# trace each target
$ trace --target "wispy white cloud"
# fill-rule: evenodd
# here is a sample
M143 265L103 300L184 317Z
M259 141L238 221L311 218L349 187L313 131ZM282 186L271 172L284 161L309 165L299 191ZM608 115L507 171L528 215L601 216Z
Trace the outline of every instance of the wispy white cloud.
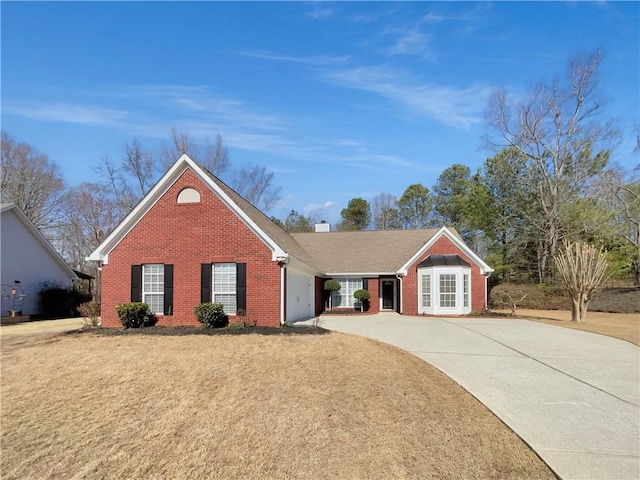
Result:
M350 56L332 56L328 55L324 56L315 56L301 57L285 55L266 51L255 51L253 52L241 52L238 54L245 56L269 60L296 63L314 66L321 66L338 64L343 63L349 60Z
M115 125L127 117L127 111L102 107L97 105L77 104L64 102L50 103L52 102L24 101L9 100L4 102L2 107L5 114L9 114L40 121L55 121L88 125Z
M394 45L386 51L391 55L416 55L425 58L435 58L435 55L431 48L431 40L429 36L417 30L412 30L414 31L404 32L398 36Z
M434 12L430 12L421 19L425 23L433 24L442 22L447 18L442 15L438 14Z
M374 93L403 107L416 114L428 117L450 126L463 130L467 130L472 126L482 121L482 113L493 88L483 85L474 85L464 88L442 85L435 85L421 81L405 71L382 66L368 66L350 69L333 71L326 74L327 81L346 88L352 88Z
M307 16L314 19L319 20L325 19L331 17L334 13L332 9L322 2L314 2L311 10L307 14Z
M86 96L92 95L92 103L68 102L47 102L3 100L4 113L42 121L104 126L130 136L163 140L167 138L172 128L187 134L196 141L211 140L219 133L228 147L304 162L321 163L345 166L360 166L364 164L370 167L394 166L400 168L410 168L414 164L399 157L381 152L379 146L368 145L360 139L342 139L326 138L300 129L296 120L271 113L264 113L254 106L232 97L216 94L208 87L172 85L137 85L126 87L122 86L102 87L98 95L88 91L80 94ZM106 100L110 104L124 105L129 108L106 108L97 104Z

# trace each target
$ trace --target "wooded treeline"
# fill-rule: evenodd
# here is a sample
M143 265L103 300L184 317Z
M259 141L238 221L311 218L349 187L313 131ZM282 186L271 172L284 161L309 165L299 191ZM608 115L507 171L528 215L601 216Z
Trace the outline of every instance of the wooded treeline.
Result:
M640 167L628 169L609 164L610 154L619 135L611 123L603 119L603 104L598 94L596 74L601 58L597 55L572 60L566 74L551 83L536 85L528 95L517 100L504 91L497 91L491 100L486 120L492 134L483 140L492 154L476 172L463 164L450 165L431 185L413 183L399 196L382 192L370 201L354 197L342 211L338 230L424 228L446 225L455 227L465 241L495 269L492 282L517 281L555 283L555 257L563 241L583 242L606 250L611 273L618 278L632 277L636 285L640 285ZM96 248L183 152L225 181L264 213L278 201L281 189L273 184L273 173L258 164L234 171L220 136L204 145L194 143L187 135L173 130L167 142L155 156L135 139L126 144L119 162L105 157L96 165L96 181L67 188L59 168L44 154L2 132L0 193L4 202L15 202L49 239L73 268L95 275L96 264L84 260ZM284 219L271 218L289 232L311 231L318 219L293 211Z
M231 168L228 152L219 134L213 143L197 144L186 135L173 130L169 142L163 144L159 153L154 155L135 139L125 144L121 159L117 161L104 157L95 166L96 182L85 182L73 187L67 187L59 167L44 154L26 143L17 141L4 131L2 133L0 194L3 202L15 202L49 240L73 269L97 276L97 262L86 262L86 258L113 230L177 159L184 153L217 176L223 178L238 192L264 212L280 199L280 187L273 185L274 174L261 165L253 165L235 170Z
M539 84L524 98L516 100L502 90L493 94L487 115L487 123L492 133L484 139L486 147L494 152L475 173L462 163L449 166L430 187L420 183L409 185L399 197L389 193L380 193L369 202L362 198L353 198L342 211L337 230L420 228L446 225L455 227L469 246L480 253L496 270L492 281L532 281L538 283L555 283L555 258L563 241L582 242L606 249L611 272L615 278L632 277L636 285L640 285L640 167L628 169L609 164L610 153L620 135L610 122L602 119L604 105L597 90L597 71L601 58L596 54L575 59L569 64L567 74L550 84ZM288 231L310 231L314 219L292 211L282 224Z

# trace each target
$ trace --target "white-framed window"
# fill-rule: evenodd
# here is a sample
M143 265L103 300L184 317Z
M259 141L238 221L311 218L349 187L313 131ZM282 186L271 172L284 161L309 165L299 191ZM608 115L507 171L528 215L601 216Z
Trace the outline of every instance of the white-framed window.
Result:
M237 310L237 294L236 290L237 280L237 268L236 263L217 263L212 265L212 274L213 278L212 285L212 301L215 303L221 303L224 307L224 312L228 315L235 315Z
M439 288L440 300L439 305L443 308L456 308L456 274L440 274L439 279Z
M464 273L466 274L463 274L463 307L468 308L470 303L469 300L469 274Z
M336 278L335 280L339 282L341 289L338 291L332 293L332 304L333 308L340 307L355 307L357 301L353 295L355 291L363 288L363 282L362 278Z
M418 314L466 314L471 312L471 284L472 280L469 267L461 266L429 266L425 267L419 267L417 271Z
M142 266L143 277L142 286L142 301L150 306L151 311L155 314L164 314L164 264L146 264Z
M422 285L422 291L421 289L422 297L422 308L431 308L431 274L421 275Z

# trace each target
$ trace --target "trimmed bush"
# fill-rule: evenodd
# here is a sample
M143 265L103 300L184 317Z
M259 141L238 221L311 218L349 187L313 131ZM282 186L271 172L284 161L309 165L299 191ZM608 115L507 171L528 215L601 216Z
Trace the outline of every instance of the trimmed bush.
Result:
M331 292L338 291L341 289L340 283L335 280L331 279L324 282L324 289Z
M152 313L148 304L140 302L132 302L130 303L120 304L116 306L117 313L118 317L124 328L136 328L153 326L157 321L157 317Z
M207 328L223 328L227 326L228 322L228 318L223 309L223 305L220 303L202 303L195 306L194 312L197 320Z
M365 310L365 306L368 311L368 301L370 297L370 292L367 290L363 289L359 289L354 292L354 297L361 303L361 307L360 309L361 311Z

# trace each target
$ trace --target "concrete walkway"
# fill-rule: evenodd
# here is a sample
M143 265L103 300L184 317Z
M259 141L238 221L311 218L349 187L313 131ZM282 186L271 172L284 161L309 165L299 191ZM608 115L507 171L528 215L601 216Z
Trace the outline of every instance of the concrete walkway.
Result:
M433 365L469 391L528 443L562 479L640 479L640 348L628 342L596 334L523 320L507 319L443 319L380 314L354 317L324 316L323 328L369 337L404 349Z

